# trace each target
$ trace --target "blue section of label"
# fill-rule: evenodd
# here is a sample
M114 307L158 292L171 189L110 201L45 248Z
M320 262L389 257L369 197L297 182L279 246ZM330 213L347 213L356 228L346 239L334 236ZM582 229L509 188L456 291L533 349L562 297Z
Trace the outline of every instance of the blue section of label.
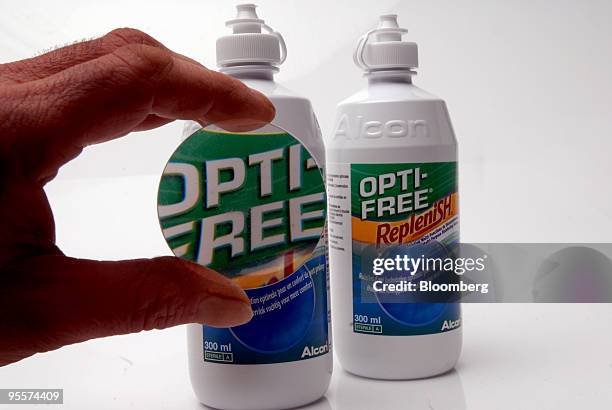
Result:
M399 304L383 306L379 303L365 303L355 298L353 307L354 317L354 331L358 333L373 334L392 336L399 336L422 335L440 333L457 328L460 324L460 305L456 303L419 303Z
M252 320L246 324L228 329L203 326L204 361L212 362L242 364L258 364L287 362L312 358L329 352L328 315L326 257L324 253L310 259L293 273L279 281L262 287L245 290L251 300L254 316Z
M366 272L371 271L371 254L381 251L375 246L353 247L353 330L359 333L398 336L421 335L439 333L454 329L460 326L460 305L456 303L434 303L416 302L412 295L401 293L392 293L382 294L373 290L372 282L376 279ZM426 245L420 244L409 246L389 246L382 252L382 256L391 257L398 255L430 255L435 253L432 249L438 249L437 243L431 243ZM404 278L400 274L398 279L405 279L410 280L410 275L406 274Z

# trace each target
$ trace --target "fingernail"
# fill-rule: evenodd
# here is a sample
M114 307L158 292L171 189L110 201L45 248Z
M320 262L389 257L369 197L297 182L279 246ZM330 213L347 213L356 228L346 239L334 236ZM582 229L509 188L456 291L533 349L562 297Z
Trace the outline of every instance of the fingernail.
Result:
M196 122L203 128L209 127L208 126L212 124L208 121L204 119L196 119Z
M258 106L260 107L261 115L257 117L266 123L270 122L274 119L276 112L275 108L271 101L262 93L256 90L251 88L250 92L254 99L258 100Z
M253 313L250 304L236 299L224 298L212 295L205 298L201 303L199 307L199 316L201 319L201 323L214 327L231 327L240 325L247 322L253 317Z
M263 127L272 121L276 114L275 108L271 101L263 94L256 90L245 86L246 95L249 100L248 109L243 111L240 115L222 119L216 120L214 125L231 132L245 132L255 130Z
M222 121L218 121L215 125L227 131L234 132L246 132L256 130L263 127L269 123L258 119L243 118L238 119L234 119Z

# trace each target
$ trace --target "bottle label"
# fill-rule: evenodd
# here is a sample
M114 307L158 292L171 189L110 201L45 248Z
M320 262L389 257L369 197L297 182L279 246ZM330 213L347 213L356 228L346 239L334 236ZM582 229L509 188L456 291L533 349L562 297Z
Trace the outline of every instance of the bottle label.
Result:
M175 255L204 265L230 278L245 290L251 301L254 317L249 323L232 328L215 328L203 325L203 361L230 364L267 364L309 359L329 352L327 241L325 224L326 202L322 173L314 159L305 147L291 135L273 126L266 126L276 128L275 132L230 133L206 128L196 131L179 146L167 164L160 182L158 197L158 211L165 238Z
M365 164L329 163L327 168L329 234L329 245L332 258L332 271L337 275L349 269L352 277L353 307L353 332L372 335L400 336L434 334L456 329L461 325L460 305L456 303L433 303L415 302L401 292L381 292L379 272L374 272L375 260L393 260L398 255L417 259L444 253L459 243L459 224L456 162L438 162L434 163L403 163ZM391 279L397 282L407 279L399 276Z

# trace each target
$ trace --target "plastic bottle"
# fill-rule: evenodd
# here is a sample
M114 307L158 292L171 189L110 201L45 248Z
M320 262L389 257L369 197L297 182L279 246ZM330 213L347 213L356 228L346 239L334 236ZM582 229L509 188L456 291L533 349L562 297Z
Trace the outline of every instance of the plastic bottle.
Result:
M188 350L191 381L197 397L202 403L215 408L228 409L280 409L297 407L314 401L323 396L329 385L332 369L328 299L328 275L326 257L326 237L324 233L317 247L322 254L320 279L323 287L319 286L315 298L318 307L311 318L302 318L318 325L319 336L323 341L317 345L307 345L302 339L294 349L299 351L299 355L282 353L265 356L258 356L259 364L249 363L248 353L243 356L248 364L241 364L242 359L235 354L235 363L215 362L203 359L204 343L215 343L212 329L198 325L188 325ZM324 161L324 147L319 127L309 100L293 93L274 81L274 75L286 57L286 47L282 36L267 25L256 13L256 6L252 4L237 5L237 17L225 23L233 32L217 40L217 63L221 72L239 79L249 86L265 94L276 107L276 116L272 123L283 129L302 143L322 168ZM189 136L200 127L196 122L186 124L184 135ZM233 340L234 347L241 343L237 340Z
M354 54L355 63L364 70L369 85L338 105L334 132L326 140L330 266L335 350L342 366L349 372L363 376L382 379L408 379L429 377L452 369L459 357L462 343L460 305L456 303L424 303L388 304L363 300L368 273L362 263L369 253L376 253L381 244L396 244L400 252L421 249L432 244L447 246L458 243L458 216L456 175L457 145L444 101L411 84L418 63L417 44L401 40L407 30L399 28L396 15L382 15L377 28L369 31L359 41ZM423 219L425 226L411 224L411 216L418 216L436 207L440 200L447 201L439 218ZM390 227L403 225L403 235L390 233Z

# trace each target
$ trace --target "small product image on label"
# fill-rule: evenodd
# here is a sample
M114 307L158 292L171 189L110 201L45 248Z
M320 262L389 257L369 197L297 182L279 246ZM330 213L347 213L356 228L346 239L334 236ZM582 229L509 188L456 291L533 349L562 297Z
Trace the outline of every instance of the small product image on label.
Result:
M249 323L232 328L216 328L203 326L203 361L232 364L258 364L286 362L313 358L329 352L327 281L327 259L325 229L326 198L321 168L300 140L272 124L255 131L246 133L231 133L212 126L196 131L177 148L167 164L160 181L158 195L158 213L164 237L175 255L213 269L229 278L245 290L251 301L254 317Z
M420 302L412 296L410 292L397 290L413 278L406 276L406 271L394 271L391 264L447 257L457 247L459 240L459 224L456 162L432 163L342 164L334 164L329 167L328 176L330 207L337 215L330 214L330 224L348 225L341 230L352 232L349 238L337 236L335 227L330 232L330 246L333 252L348 254L345 259L351 261L353 293L353 332L365 334L395 336L421 335L439 333L460 327L460 305L456 303L438 303ZM377 262L389 263L384 266Z

